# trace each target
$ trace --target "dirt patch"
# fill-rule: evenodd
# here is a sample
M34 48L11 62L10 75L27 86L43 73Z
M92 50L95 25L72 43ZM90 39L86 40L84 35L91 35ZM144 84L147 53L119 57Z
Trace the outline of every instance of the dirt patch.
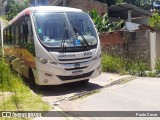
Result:
M0 103L2 103L7 100L7 98L13 95L13 93L9 92L0 92Z

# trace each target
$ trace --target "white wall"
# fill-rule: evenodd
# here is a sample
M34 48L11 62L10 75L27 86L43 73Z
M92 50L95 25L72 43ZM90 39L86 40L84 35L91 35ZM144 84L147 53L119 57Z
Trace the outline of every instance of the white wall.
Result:
M150 51L151 57L150 55L151 63L151 69L154 70L155 68L155 66L157 58L157 53L156 49L157 51L156 44L156 32L150 32Z
M138 29L140 28L138 27L140 24L133 23L129 22L125 22L125 29L129 31L132 31Z

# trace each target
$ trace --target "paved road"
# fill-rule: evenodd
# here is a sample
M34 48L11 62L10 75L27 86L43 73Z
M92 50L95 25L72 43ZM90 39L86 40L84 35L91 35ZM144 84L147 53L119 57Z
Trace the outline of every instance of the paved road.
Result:
M124 77L125 76L120 76L116 74L108 74L104 73L99 77L97 78L92 80L89 84L85 86L77 85L54 87L47 88L46 90L42 91L43 95L42 98L51 105L53 106L56 100L59 104L57 107L65 111L160 111L160 78L138 78L124 84L111 86L112 87L103 88L104 85L108 84L113 80L119 79ZM88 117L90 118L84 117L76 117L78 118L73 118L71 119L92 120L159 120L160 118L149 118L140 117L130 118L124 117L126 118L120 117L114 118L100 117L102 118L92 117ZM89 91L97 89L101 89L102 88L103 89L99 92L95 94L90 95L83 98L78 99L70 101L71 100L64 99L73 96L81 92ZM58 101L61 100L62 98L62 101Z
M85 85L81 84L73 84L58 86L48 86L45 88L44 89L41 93L42 95L42 99L47 102L51 105L53 105L54 102L60 100L65 99L69 97L80 93L80 92L84 92L93 90L102 88L102 87L110 82L110 81L115 80L120 78L120 75L118 74L102 73L101 76L98 77L94 79L91 79L88 84Z
M82 99L78 99L73 101L65 101L60 104L59 107L64 110L73 111L160 111L160 78L136 78L138 79L129 82L125 84L111 87L109 88L103 89L100 93L92 95ZM133 120L131 119L138 120L159 120L160 118L86 118L84 119L99 120L103 120L101 119L108 120ZM85 118L80 118L83 119Z

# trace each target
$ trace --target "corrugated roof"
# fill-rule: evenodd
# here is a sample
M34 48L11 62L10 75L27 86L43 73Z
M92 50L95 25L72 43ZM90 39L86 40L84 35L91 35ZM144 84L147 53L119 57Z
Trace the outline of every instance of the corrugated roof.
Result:
M131 4L126 3L122 3L122 4L113 5L109 7L109 9L108 13L110 17L118 17L126 19L128 18L128 10L132 10L132 13L131 11L132 15L132 18L140 17L145 16L151 16L152 14L152 13L148 11L135 6Z

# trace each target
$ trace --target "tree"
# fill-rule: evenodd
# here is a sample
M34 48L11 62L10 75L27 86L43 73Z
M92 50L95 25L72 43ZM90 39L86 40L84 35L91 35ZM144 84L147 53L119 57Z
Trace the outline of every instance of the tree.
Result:
M125 1L123 0L116 0L116 4L123 3Z
M6 8L6 13L7 13L5 17L7 20L10 20L14 18L17 14L29 6L28 5L26 2L20 4L18 3L14 0L8 0L8 2Z
M96 1L102 2L108 4L108 6L116 4L116 0L98 0Z
M134 5L143 9L148 10L152 9L152 5L154 0L124 0L124 2L126 2L130 4Z
M118 30L124 22L125 21L121 20L117 22L110 22L108 15L109 14L104 14L102 17L98 14L96 10L91 10L93 11L89 12L89 14L93 20L94 23L96 28L99 33L108 32L109 31L110 32L116 30Z
M158 12L156 11L155 11L152 16L153 17L150 17L149 21L149 25L155 29L158 30L160 30L160 16Z
M153 3L154 0L99 0L97 1L102 2L108 4L108 6L113 5L120 3L124 3L124 2L134 5L143 9L149 10L152 9Z
M106 0L106 4L108 4L108 6L116 4L116 0Z

